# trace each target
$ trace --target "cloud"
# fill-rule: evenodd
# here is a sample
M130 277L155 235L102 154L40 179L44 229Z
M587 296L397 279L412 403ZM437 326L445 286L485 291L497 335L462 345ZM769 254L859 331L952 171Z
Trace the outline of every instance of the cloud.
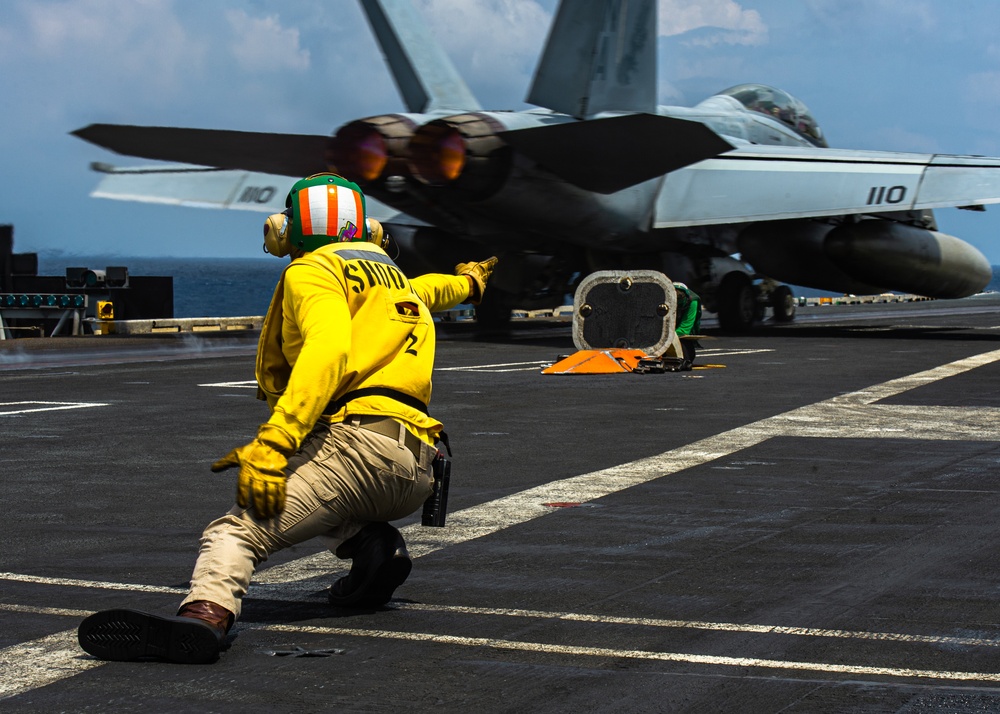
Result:
M1000 105L1000 71L987 71L971 74L964 80L962 88L965 101L980 106L995 108Z
M925 0L806 0L806 5L826 28L841 32L856 34L870 31L881 32L889 28L895 33L915 32L924 33L935 30L939 26L939 21L930 3Z
M485 93L493 91L506 96L501 101L509 102L508 96L523 96L530 76L534 69L551 23L551 15L534 0L490 0L486 2L469 2L465 0L424 0L417 3L418 10L426 20L433 34L437 37L462 76L472 85L482 85L486 87Z
M674 36L705 28L712 30L692 39L693 44L708 46L721 44L754 46L765 44L768 39L768 28L757 11L744 9L735 0L706 0L696 3L685 0L659 0L659 24L658 31L660 36Z
M71 57L88 57L93 60L115 65L119 73L127 74L136 70L136 60L141 59L140 66L147 66L155 60L161 67L180 57L202 56L203 45L188 34L174 15L172 3L167 0L71 0L64 2L21 4L23 24L18 28L16 51L41 59L55 61Z
M3 14L5 42L0 45L0 72L30 75L56 93L61 104L102 104L126 86L131 100L156 100L180 91L186 77L200 68L211 43L187 30L175 15L173 3L168 0L73 0L64 2L20 3Z
M278 17L274 15L263 17L251 17L242 8L226 11L226 18L233 33L228 47L242 70L251 71L307 70L310 66L310 50L301 48L299 30L294 28L287 29L282 26Z
M909 130L899 124L880 128L869 135L869 142L876 150L925 153L929 154L940 153L943 149L939 140L925 134Z

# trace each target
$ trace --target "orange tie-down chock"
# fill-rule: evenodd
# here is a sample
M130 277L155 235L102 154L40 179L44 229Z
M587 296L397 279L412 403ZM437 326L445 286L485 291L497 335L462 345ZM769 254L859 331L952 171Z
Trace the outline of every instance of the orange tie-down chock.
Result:
M683 360L678 358L649 356L644 350L615 348L582 350L561 358L557 362L542 370L542 374L585 374L656 373L681 371Z

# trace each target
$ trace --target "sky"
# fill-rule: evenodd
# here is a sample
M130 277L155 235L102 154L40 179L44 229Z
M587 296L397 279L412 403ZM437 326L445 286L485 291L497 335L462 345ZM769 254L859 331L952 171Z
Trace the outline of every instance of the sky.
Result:
M15 251L79 255L229 257L260 257L263 214L131 203L89 197L100 176L88 168L95 161L127 166L151 162L119 156L71 136L69 132L95 122L328 135L353 118L404 110L360 7L354 0L6 0L0 3L0 155L3 169L0 222L14 224ZM1000 156L1000 3L995 0L730 0L659 0L659 103L690 106L729 86L753 81L782 88L808 105L832 147ZM556 0L413 0L483 106L490 109L521 109L555 8ZM940 229L971 242L995 264L1000 264L1000 204L983 214L944 208L936 212Z

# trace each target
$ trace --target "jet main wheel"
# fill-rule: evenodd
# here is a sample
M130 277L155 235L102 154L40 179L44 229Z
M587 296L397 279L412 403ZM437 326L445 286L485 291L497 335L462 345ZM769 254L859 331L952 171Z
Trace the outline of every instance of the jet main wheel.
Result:
M790 322L794 320L796 309L796 301L791 289L785 285L780 285L772 293L770 299L774 318L776 322Z
M743 273L735 272L725 276L720 285L718 303L718 315L720 326L723 330L731 332L741 332L750 329L759 318L759 313L756 291L749 277Z

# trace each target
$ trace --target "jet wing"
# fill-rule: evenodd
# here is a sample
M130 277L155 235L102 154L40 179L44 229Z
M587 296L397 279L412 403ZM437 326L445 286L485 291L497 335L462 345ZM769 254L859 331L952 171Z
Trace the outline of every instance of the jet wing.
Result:
M901 211L947 207L973 207L1000 202L1000 158L785 147L754 146L740 148L666 174L657 201L654 228L660 228Z
M208 208L252 210L273 213L284 210L285 198L294 179L284 176L183 165L175 165L123 168L97 163L90 167L104 175L91 195L100 198Z
M273 213L284 210L286 196L295 180L286 176L185 165L171 165L136 167L115 167L107 164L95 163L90 167L104 175L91 196L99 198L206 208L246 210ZM427 224L367 196L366 207L368 215L386 224L420 226Z

